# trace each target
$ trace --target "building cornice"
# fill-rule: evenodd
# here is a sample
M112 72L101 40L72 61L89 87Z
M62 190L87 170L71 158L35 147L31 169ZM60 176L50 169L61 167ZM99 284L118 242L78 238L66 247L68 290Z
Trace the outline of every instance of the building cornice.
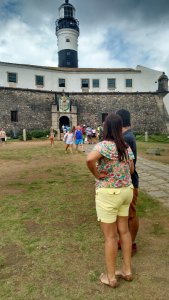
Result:
M169 91L163 92L156 91L154 92L148 91L150 92L143 92L139 91L135 92L117 92L113 91L115 92L65 92L66 95L137 95L141 94L146 95L150 94L151 95L163 95L169 94ZM40 90L36 89L20 88L6 87L0 86L0 90L4 90L19 91L32 92L43 93L60 94L61 96L62 92L61 91L53 90Z
M16 63L2 62L0 60L0 65L5 66L10 66L22 68L34 68L44 70L55 71L69 73L98 73L96 72L105 73L141 73L141 70L139 70L131 68L67 68L59 67L43 66L27 64L20 64Z

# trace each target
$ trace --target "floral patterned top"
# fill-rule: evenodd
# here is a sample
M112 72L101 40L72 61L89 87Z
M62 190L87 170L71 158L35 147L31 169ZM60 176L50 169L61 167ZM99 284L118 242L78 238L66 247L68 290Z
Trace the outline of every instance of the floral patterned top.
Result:
M96 189L101 188L116 188L129 186L131 183L131 178L129 165L128 160L119 161L118 158L118 153L115 142L103 141L101 142L100 142L94 147L93 151L98 151L99 153L103 155L99 160L96 167L99 173L104 171L107 175L106 179L96 180ZM133 160L134 156L132 151L130 147L128 147L127 150L127 155L129 158L129 160Z

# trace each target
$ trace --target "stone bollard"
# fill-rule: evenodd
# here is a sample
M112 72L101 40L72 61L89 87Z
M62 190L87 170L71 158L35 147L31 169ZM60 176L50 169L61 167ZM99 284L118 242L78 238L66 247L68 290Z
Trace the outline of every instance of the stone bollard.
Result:
M148 142L148 132L146 130L145 135L145 142Z
M26 141L26 129L23 129L23 141Z

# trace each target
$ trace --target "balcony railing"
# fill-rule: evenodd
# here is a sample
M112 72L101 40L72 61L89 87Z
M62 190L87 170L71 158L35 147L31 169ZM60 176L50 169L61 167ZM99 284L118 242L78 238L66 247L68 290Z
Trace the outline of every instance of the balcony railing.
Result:
M58 30L64 28L70 28L75 30L79 32L79 21L76 19L69 18L63 19L59 18L61 19L56 20L55 24L56 26L56 34Z

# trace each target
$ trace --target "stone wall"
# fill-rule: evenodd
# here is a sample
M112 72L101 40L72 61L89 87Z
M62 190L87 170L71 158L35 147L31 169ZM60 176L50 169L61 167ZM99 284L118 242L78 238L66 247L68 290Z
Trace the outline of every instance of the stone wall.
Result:
M17 132L24 129L24 128L29 130L34 129L49 129L51 126L51 119L52 121L51 110L52 104L54 101L54 93L48 93L32 91L28 90L8 89L0 88L0 127L4 127L7 131L14 130ZM11 111L18 111L18 122L11 122Z
M95 127L102 123L102 115L123 108L127 109L131 112L132 120L132 127L135 132L144 133L146 130L149 133L166 133L167 131L166 123L167 115L163 102L164 94L160 93L91 93L93 94L85 93L70 93L69 95L72 105L77 106L77 122ZM0 127L4 127L8 131L14 128L18 131L24 129L49 129L52 125L52 105L55 101L55 93L51 92L5 88L0 87ZM18 111L18 122L11 122L11 110Z
M83 124L94 126L102 123L102 114L112 112L122 108L127 109L131 112L133 130L136 132L143 133L147 131L150 133L166 133L167 129L166 124L167 114L166 110L164 106L163 99L164 94L160 93L116 93L110 94L84 94L82 95L78 94L70 95L72 98L72 102L77 105L78 115L78 123Z

